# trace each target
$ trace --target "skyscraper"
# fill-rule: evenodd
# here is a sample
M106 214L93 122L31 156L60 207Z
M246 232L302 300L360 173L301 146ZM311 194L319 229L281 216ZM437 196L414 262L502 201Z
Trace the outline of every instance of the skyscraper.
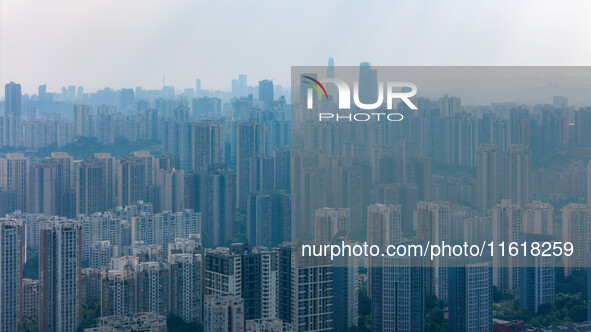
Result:
M206 295L204 303L204 323L205 331L212 332L239 332L244 331L244 301L238 296L228 295L224 296L220 295Z
M251 159L261 154L264 154L265 148L264 124L258 124L253 121L237 124L236 134L237 138L236 146L237 148L237 192L236 196L237 202L237 207L242 210L246 209L247 198L250 189Z
M495 144L484 143L479 146L477 154L477 204L479 209L484 210L488 210L497 204L500 199L500 186L499 179L500 175L499 171L500 163L498 150Z
M228 244L233 235L234 229L235 194L236 178L231 171L222 169L214 169L200 177L199 193L200 203L200 211L203 217L203 223L204 245L211 247L215 247Z
M30 182L31 186L30 193L30 198L29 211L33 213L39 213L51 216L56 215L57 199L57 192L56 188L57 180L57 163L53 162L50 160L46 160L40 163L30 166Z
M267 192L251 193L248 198L247 215L247 238L249 243L254 246L273 247L290 239L291 207L291 195L284 191Z
M333 327L333 267L329 257L304 257L294 248L290 245L280 246L279 259L279 269L280 281L278 289L279 295L279 319L292 324L296 331L332 331Z
M332 271L333 283L333 331L338 332L344 332L354 326L358 326L359 309L358 290L357 284L358 278L358 272L359 258L354 256L343 256L335 258ZM344 242L348 245L355 246L357 242L347 240L345 236L336 236L332 242L334 244L340 245Z
M284 148L282 149L278 149L273 152L274 161L275 163L274 167L275 177L274 184L275 182L275 190L290 190L291 186L290 171L290 148Z
M378 99L378 91L377 70L372 68L369 62L361 62L359 69L359 79L358 94L360 102L366 104L371 104L375 103Z
M514 204L523 205L529 203L531 198L530 178L531 176L531 157L529 147L522 145L512 145L506 153L503 162L502 199L510 199Z
M424 264L424 259L420 257L386 257L383 261L383 266L377 267L371 267L372 275L372 290L371 305L372 331L424 331L425 303L426 292L428 285L426 284L428 271Z
M589 230L591 229L591 208L584 204L572 203L562 208L562 239L563 243L570 242L573 244L573 254L569 256L562 255L566 277L574 271L586 266L588 262L588 248L591 241Z
M105 170L103 173L105 186L105 210L108 210L114 208L116 204L117 190L116 184L117 176L116 178L117 166L116 159L108 153L95 153L94 157L98 162L102 163Z
M315 242L319 244L326 244L331 243L337 234L348 234L350 230L350 210L347 208L336 209L332 208L323 208L315 210Z
M29 184L29 158L25 157L23 153L14 153L12 154L7 154L6 158L0 158L0 188L15 192L15 209L22 211L27 211Z
M264 155L258 155L250 159L250 163L249 168L250 169L249 182L250 182L249 187L248 194L252 193L265 192L270 192L274 190L274 161L273 157Z
M40 331L53 331L57 332L70 331L75 332L80 322L80 311L79 289L81 256L80 251L80 229L77 222L64 219L56 219L42 222L40 226L40 255L39 262L40 284L40 304L39 327Z
M213 165L222 162L223 158L222 151L222 129L221 124L216 124L208 122L204 122L195 124L192 129L192 167L194 172L205 172Z
M24 235L22 223L9 219L0 219L0 274L2 277L0 284L0 331L4 332L17 331L17 323L21 317L22 313L22 284L24 256Z
M73 115L75 128L74 132L75 136L91 136L91 125L92 107L88 105L74 105Z
M146 163L141 158L134 156L125 156L118 161L118 191L119 206L133 205L138 201L144 201L147 197L147 182L148 171L146 171Z
M422 241L431 241L431 243L442 243L442 241L449 243L450 239L450 207L449 202L418 202L417 207L417 231L418 239ZM435 257L431 264L432 268L428 275L428 280L427 284L432 288L427 290L428 294L435 295L441 300L447 300L448 278L447 280L448 266L446 257Z
M157 158L158 165L158 169L161 170L167 170L180 169L179 160L178 156L171 154L163 154Z
M520 237L523 227L523 216L521 207L516 204L512 204L510 200L503 199L500 204L496 205L493 209L493 239L494 243L503 243L520 242ZM495 269L493 277L493 283L499 290L505 294L517 294L519 287L519 258L508 255L493 255L493 265Z
M74 158L67 153L63 152L53 152L48 159L55 163L57 168L56 187L56 211L57 215L70 218L74 218L76 209L75 198L76 200L74 177Z
M171 312L182 319L186 322L198 322L202 324L202 256L191 252L183 252L181 253L173 253L169 255L171 286Z
M159 170L157 173L157 184L159 189L160 195L159 201L160 209L164 211L179 212L184 209L184 170L174 170L170 171L164 170Z
M554 224L553 220L554 210L552 205L538 201L534 201L525 205L522 210L523 220L523 232L526 233L554 235Z
M542 304L554 302L555 298L555 266L553 257L545 257L541 255L536 256L532 255L521 255L519 292L520 308L528 308L533 315L537 314L539 309ZM527 233L523 235L523 241L527 241L527 244L538 243L542 249L543 243L554 243L554 236L551 235Z
M240 296L244 301L244 314L246 319L272 319L277 318L277 294L278 280L277 251L260 248L252 248L247 245L234 244L229 247L220 247L206 252L205 261L205 293L209 295L219 295L224 296L229 295Z
M259 81L259 101L266 102L268 107L268 104L274 101L274 86L272 80L261 80L263 81Z
M14 82L11 82L5 85L5 109L4 116L11 116L21 118L21 85Z
M490 262L468 262L461 265L449 268L449 327L450 331L492 331L492 326L493 301L492 270Z
M31 279L23 279L22 313L22 317L33 318L37 319L39 311L39 281Z
M94 158L88 158L79 163L77 167L77 185L76 214L81 214L90 215L96 212L102 212L114 207L114 183L115 179L114 175L115 169L114 165L115 161L114 158L107 154L98 157L96 153Z

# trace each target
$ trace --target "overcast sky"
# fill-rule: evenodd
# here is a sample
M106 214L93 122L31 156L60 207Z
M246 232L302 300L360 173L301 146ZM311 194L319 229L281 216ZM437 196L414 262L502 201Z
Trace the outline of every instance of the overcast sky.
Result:
M25 93L36 93L38 84L46 83L49 91L57 91L67 85L83 85L88 92L108 86L115 88L129 87L162 88L162 74L166 72L166 83L179 89L194 87L195 78L200 78L204 89L230 90L230 80L241 74L247 74L250 86L262 79L269 78L284 86L289 85L290 65L326 65L328 56L334 56L336 65L358 65L362 60L380 65L591 65L591 21L588 16L591 11L591 1L420 1L357 1L329 0L265 1L83 0L32 1L28 0L0 0L0 84L15 81L21 83Z

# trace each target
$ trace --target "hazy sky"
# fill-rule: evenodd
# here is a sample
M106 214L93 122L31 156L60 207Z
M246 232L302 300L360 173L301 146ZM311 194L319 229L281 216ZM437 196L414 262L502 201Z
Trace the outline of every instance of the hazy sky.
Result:
M336 65L358 65L362 60L381 65L591 65L591 21L587 18L591 10L591 1L477 1L473 0L461 1L356 1L330 0L264 1L86 0L82 1L68 0L36 1L26 0L0 0L0 85L13 80L22 84L24 93L36 93L38 84L46 83L49 91L57 91L67 85L82 85L91 91L108 86L116 88L142 86L146 88L161 88L164 71L167 85L173 85L178 89L194 87L195 78L200 78L204 89L230 90L230 80L243 73L248 75L249 85L253 85L261 79L272 78L278 84L289 86L290 65L325 65L329 56L334 56Z

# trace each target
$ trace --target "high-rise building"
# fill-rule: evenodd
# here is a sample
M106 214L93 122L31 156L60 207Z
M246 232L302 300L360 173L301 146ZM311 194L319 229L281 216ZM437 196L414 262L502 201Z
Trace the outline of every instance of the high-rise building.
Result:
M554 210L550 204L539 201L534 201L525 205L524 205L522 210L523 228L523 233L545 234L550 235L554 235L554 224L553 220Z
M88 158L77 165L77 189L76 210L76 214L90 215L96 212L106 211L106 191L105 174L106 170L104 164L93 158Z
M348 234L350 230L350 210L347 208L333 209L335 208L323 208L315 210L315 242L319 244L326 244L331 243L337 234Z
M555 266L553 257L546 257L542 255L526 255L521 255L519 293L520 307L529 309L532 314L537 314L539 309L542 304L554 302L555 298ZM554 236L550 235L525 233L522 239L529 245L536 243L543 249L543 243L554 243Z
M388 245L394 243L399 243L401 239L401 209L400 205L394 205L372 204L367 208L367 239L369 244L379 246L383 249ZM383 294L382 290L383 280L383 268L384 262L382 257L370 257L368 267L368 293L372 299L376 301L376 312L372 313L377 324L381 320L382 314L381 309L377 309L382 301ZM375 325L379 328L381 325Z
M264 124L258 124L253 121L248 122L237 124L236 134L237 140L236 144L237 152L237 190L236 195L237 203L237 207L242 210L246 210L247 199L250 189L251 159L265 152L265 143Z
M75 211L76 207L75 202L74 164L74 158L67 153L63 152L54 152L47 159L55 163L57 168L56 187L56 211L57 215L71 218L75 218Z
M15 117L20 118L21 114L21 85L14 82L11 82L5 85L5 109L4 116L11 116Z
M274 99L274 88L273 81L271 80L261 80L263 81L259 81L259 101L266 102L267 102L267 107Z
M500 164L498 149L495 144L484 143L479 146L477 154L477 203L479 209L483 210L487 210L495 206L500 200L500 184L499 180L500 174L499 172Z
M211 295L231 295L240 296L244 301L244 314L246 319L272 319L277 318L277 292L278 280L277 251L260 248L251 248L246 245L234 244L230 247L219 247L214 250L206 252L205 261L205 293Z
M290 245L280 246L279 257L279 285L278 289L279 315L280 319L293 325L296 331L332 331L333 327L333 267L329 257L304 257L294 248Z
M215 247L228 244L233 235L234 229L235 189L236 178L234 174L228 170L220 169L212 169L208 173L199 176L199 188L200 212L202 213L203 225L204 245L211 247Z
M94 156L96 160L104 165L105 171L103 172L105 187L104 191L105 195L105 210L111 209L115 207L117 202L116 200L117 194L117 181L116 183L117 178L116 174L117 170L117 166L116 159L108 153L95 153Z
M44 160L43 162L30 166L30 185L29 212L44 214L50 216L56 215L57 201L57 163L53 162L50 160Z
M171 154L163 154L157 158L158 162L158 169L161 170L168 170L168 171L176 169L180 169L179 159L178 156Z
M22 288L23 286L22 297L22 316L24 317L37 319L39 311L39 280L27 279L23 279Z
M145 176L146 186L154 186L156 183L156 170L158 169L158 165L156 159L156 157L151 154L147 151L135 151L132 155L140 159L145 166Z
M446 94L439 99L440 109L440 114L442 117L453 118L457 114L461 113L461 99L458 97L449 96Z
M249 178L250 182L249 187L248 194L252 193L265 192L270 192L274 190L274 161L273 157L264 155L258 155L251 159L250 160L250 173Z
M73 110L74 126L74 132L75 136L91 136L92 131L91 121L92 111L92 107L88 105L76 105Z
M22 223L9 219L0 219L0 274L2 277L0 284L0 331L16 331L18 322L22 315L22 306L23 296L22 291L24 255L24 235Z
M75 206L73 173L73 158L66 153L59 153L54 153L43 161L30 167L30 198L29 211L33 213L41 213L49 216L56 215L71 217L75 217Z
M170 313L170 271L168 265L158 262L140 262L135 273L137 288L137 311L142 312L153 312L161 315L166 316Z
M137 312L136 285L136 279L131 268L129 267L124 267L124 268L115 270L115 269L107 271L101 282L101 316L121 315L132 312Z
M187 322L197 322L202 323L202 256L191 252L186 252L182 253L169 254L171 293L171 313Z
M358 325L359 308L358 295L358 286L357 288L359 259L353 255L349 255L337 257L333 260L333 267L332 271L333 281L333 331L338 332L344 332L353 327ZM357 242L347 240L345 236L338 236L333 239L333 244L341 245L343 242L348 245L352 246L357 245Z
M240 96L247 96L248 94L247 75L243 74L240 74L238 80L238 92Z
M205 331L212 332L239 332L244 331L244 304L241 297L233 295L206 295L204 303L204 323Z
M368 241L372 244L380 246L385 246L394 243L400 242L401 238L401 205L396 205L373 204L368 207L367 214L367 227Z
M97 153L93 158L88 158L79 163L77 167L77 188L76 210L77 215L81 214L90 215L96 212L102 212L110 209L114 207L115 193L115 174L116 168L115 163L115 159L107 153L101 154Z
M577 146L583 147L587 147L591 146L591 134L587 129L591 124L591 110L587 109L576 110L574 116L574 139Z
M173 170L169 171L165 170L159 170L157 173L157 184L159 188L160 196L159 200L160 206L155 211L159 212L159 209L163 211L179 212L184 209L184 170Z
M428 270L424 266L424 259L420 257L386 257L383 261L383 265L379 267L371 267L372 275L371 305L372 331L424 331L425 303L426 292L428 287L427 280Z
M81 305L89 304L90 303L101 299L101 282L103 275L102 270L91 268L85 268L81 269L80 290L80 301Z
M7 154L6 158L0 158L0 188L15 192L15 205L16 210L27 211L28 202L29 196L28 192L30 188L29 179L29 158L25 157L23 153L14 153L10 154Z
M134 109L135 107L135 100L134 93L133 89L121 89L120 92L120 109L123 111L129 111Z
M417 207L417 231L418 239L422 241L429 241L432 243L450 242L450 207L449 202L418 202ZM448 279L447 278L448 266L446 257L435 257L431 264L432 268L427 276L427 284L431 288L427 290L428 294L435 295L441 300L447 300Z
M208 122L204 122L195 124L192 129L192 167L194 172L206 172L212 165L220 163L223 159L222 148L222 128L220 124L215 124Z
M92 244L89 249L89 264L90 268L98 269L101 270L109 265L111 258L118 255L118 247L113 245L107 240L103 240L101 241L97 241Z
M490 262L470 262L449 268L449 327L450 331L492 331L492 326L493 300L492 271Z
M40 276L40 301L39 330L44 331L53 331L57 332L68 331L76 331L80 322L80 301L79 296L81 256L80 251L80 228L77 222L64 219L55 219L42 222L40 228L39 272Z
M47 93L46 84L44 84L38 86L38 100L41 102L46 102L47 100Z
M192 103L192 107L193 117L198 119L203 118L221 116L222 112L221 99L213 97L202 97L193 99Z
M366 104L371 104L375 103L378 99L378 86L377 69L371 68L370 62L361 62L359 69L359 81L358 94L360 102Z
M523 227L523 215L521 207L516 204L512 204L510 200L503 199L500 204L493 208L493 218L492 222L494 243L507 243L515 242L520 243L520 238ZM493 277L493 283L499 290L505 294L517 294L519 287L519 258L509 255L493 255L493 265L495 269Z
M591 241L589 230L591 229L591 208L584 204L572 203L562 208L562 239L563 243L570 242L573 244L573 252L571 256L562 255L565 271L565 275L571 274L574 270L578 270L587 265L588 255L588 248Z
M126 156L118 160L118 186L117 184L119 205L120 206L134 205L138 201L145 201L147 197L148 181L146 178L149 175L146 169L146 163L141 158L134 156Z
M278 149L273 152L274 160L275 163L274 168L274 172L275 180L274 178L275 186L275 190L282 190L289 191L291 187L290 172L290 148L281 148L283 149Z
M249 243L254 246L273 247L283 242L289 241L290 237L291 209L291 195L283 191L275 191L266 193L251 193L248 198L247 215L247 238Z
M529 147L522 145L512 145L506 153L503 160L502 197L504 199L509 199L516 204L521 205L529 203L531 199L530 176L531 178L531 159Z

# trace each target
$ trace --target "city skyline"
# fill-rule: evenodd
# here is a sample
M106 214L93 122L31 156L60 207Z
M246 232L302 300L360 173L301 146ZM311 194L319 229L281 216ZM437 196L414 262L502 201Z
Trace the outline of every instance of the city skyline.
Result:
M140 1L116 2L93 1L75 5L65 0L44 4L31 1L5 1L0 4L0 82L19 81L25 88L24 93L34 94L37 86L46 83L51 89L69 85L84 86L91 90L101 89L106 84L118 89L143 84L150 89L161 88L164 74L168 85L192 87L197 77L204 82L204 89L223 90L238 73L247 73L253 82L273 77L276 84L288 86L291 65L324 65L328 56L334 56L337 65L356 65L361 61L368 61L375 65L587 65L591 56L591 46L579 43L571 31L591 32L591 24L586 18L584 7L591 9L591 4L545 1L527 1L516 4L507 0L505 7L497 1L480 2L475 6L472 1L458 1L453 5L418 1L360 3L333 1L308 3L290 2L227 3L181 2L174 4L152 1L149 6ZM475 49L472 45L481 42L482 36L487 36L487 42ZM529 52L514 52L516 45ZM350 22L367 22L371 20L371 24L357 25ZM556 20L556 16L570 17L568 20ZM243 58L237 54L254 54Z

